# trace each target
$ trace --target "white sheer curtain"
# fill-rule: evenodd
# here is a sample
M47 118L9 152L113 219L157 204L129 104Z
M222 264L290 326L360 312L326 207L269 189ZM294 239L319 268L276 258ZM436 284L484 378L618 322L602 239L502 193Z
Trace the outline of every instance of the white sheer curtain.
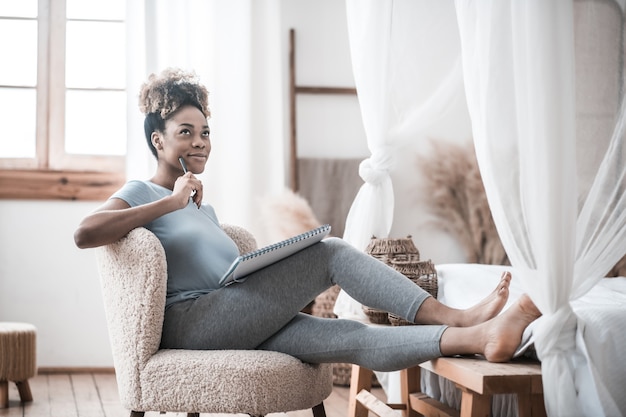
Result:
M370 157L361 163L359 173L364 182L350 209L343 238L357 248L364 250L372 236L388 237L393 226L395 197L391 174L401 153L406 151L406 142L426 142L438 123L442 123L459 109L455 106L459 99L464 100L458 36L449 36L457 32L453 2L404 0L400 1L346 0L347 15L352 64ZM335 312L339 317L363 319L364 314L359 303L341 291L336 301ZM397 374L376 373L385 388L390 401L399 401L399 378ZM433 39L439 39L439 48L432 48Z
M626 409L623 368L610 365L621 357L605 360L602 342L588 337L584 321L574 314L569 303L588 292L626 252L626 152L624 148L624 45L623 10L618 1L456 0L456 11L460 32L464 81L480 167L496 224L510 259L544 316L534 325L534 336L542 364L548 415L621 415ZM444 80L454 80L455 60L422 54L419 45L429 44L432 50L440 51L437 12L453 2L388 0L378 1L347 0L348 24L354 71L371 157L362 164L360 172L366 182L350 210L344 238L362 249L371 235L387 236L393 221L394 197L389 172L392 168L395 147L400 141L420 137L419 133L435 115L453 87ZM445 62L438 81L423 85L422 69ZM343 292L337 301L343 314L357 311L346 308Z
M454 18L454 4L450 2L355 0L346 0L348 29L353 69L370 156L361 163L359 171L364 183L354 201L347 217L344 239L357 248L364 249L372 236L389 237L394 217L394 192L391 173L401 152L406 152L406 142L425 142L434 127L454 113L460 96L464 100L458 37L448 35L458 31ZM363 318L360 304L341 291L335 306L335 312L342 317ZM432 49L432 38L440 38L440 48Z
M221 221L238 224L254 231L257 199L267 193L280 190L284 176L282 160L284 142L283 137L283 99L282 90L280 17L278 0L234 0L226 2L217 0L147 1L132 0L128 2L128 71L129 98L127 172L128 178L147 179L153 174L155 163L143 138L143 116L138 112L137 95L148 74L173 66L194 71L209 90L209 104L211 108L212 153L205 172L201 176L205 189L205 200L214 206Z
M448 49L445 43L440 50L433 50L430 46L431 39L449 28L447 17L453 12L453 6L450 2L378 1L347 0L348 27L353 68L367 141L371 156L361 163L359 172L365 183L360 190L348 215L344 238L355 246L364 249L372 235L387 237L392 226L394 210L394 195L390 172L394 162L394 155L405 141L424 140L427 129L445 115L462 86L462 77L457 44ZM423 59L429 64L424 66Z
M534 328L535 345L542 363L543 385L547 411L549 416L602 415L620 415L624 408L622 377L602 363L602 346L585 338L584 325L573 312L569 303L589 291L626 252L626 176L623 140L624 113L621 106L623 48L620 25L613 39L602 38L603 29L616 17L621 23L621 10L607 2L483 0L479 1L456 0L461 35L465 83L480 168L496 225L513 266L523 272L521 277L543 315ZM599 67L597 50L610 55L603 65ZM590 109L590 103L598 94L604 95L595 109ZM596 161L589 151L596 148L601 158Z

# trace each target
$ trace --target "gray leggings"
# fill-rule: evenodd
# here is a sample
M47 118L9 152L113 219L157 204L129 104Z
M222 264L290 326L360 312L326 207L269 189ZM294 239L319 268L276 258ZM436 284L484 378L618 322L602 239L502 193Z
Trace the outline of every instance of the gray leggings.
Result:
M161 348L198 349L259 349L283 352L310 363L353 363L378 371L392 371L406 368L441 355L439 344L445 326L371 326L350 320L313 317L299 312L319 294L336 283L352 297L367 306L391 312L401 317L412 321L424 300L431 296L395 270L337 238L329 238L253 274L244 281L214 291L195 299L173 304L166 310L162 338Z

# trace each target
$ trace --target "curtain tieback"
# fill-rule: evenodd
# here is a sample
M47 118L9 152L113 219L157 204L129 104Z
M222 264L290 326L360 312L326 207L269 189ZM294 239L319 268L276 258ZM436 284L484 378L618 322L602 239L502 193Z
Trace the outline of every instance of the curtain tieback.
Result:
M379 185L389 178L389 172L390 158L387 152L379 152L362 161L359 166L359 175L365 182L374 185Z
M548 353L552 356L561 355L565 352L573 351L576 347L577 318L573 311L568 303L558 309L555 313L541 316L538 320L534 332L535 345L538 356L543 361Z

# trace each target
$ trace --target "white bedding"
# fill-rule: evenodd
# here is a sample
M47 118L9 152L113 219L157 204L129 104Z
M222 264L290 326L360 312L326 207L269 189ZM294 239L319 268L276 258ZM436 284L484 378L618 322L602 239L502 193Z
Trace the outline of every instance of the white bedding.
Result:
M626 363L623 359L623 352L626 345L626 277L602 279L590 292L580 299L572 302L572 307L579 320L579 325L593 361L602 370L602 374L609 376L608 380L601 381L591 375L580 375L581 385L590 384L592 377L599 388L600 400L605 407L606 415L626 415L626 395L623 395L626 384ZM443 264L437 266L439 281L439 290L438 299L447 305L457 308L466 308L475 304L492 291L499 281L503 270L511 271L513 278L510 289L510 298L505 309L526 291L521 280L516 280L515 268L489 265L467 264ZM460 402L460 393L452 384L430 373L423 372L422 383L426 393L458 409ZM517 405L515 395L499 395L494 397L492 413L495 416L517 416ZM617 403L610 400L611 396ZM608 397L607 392L613 393Z

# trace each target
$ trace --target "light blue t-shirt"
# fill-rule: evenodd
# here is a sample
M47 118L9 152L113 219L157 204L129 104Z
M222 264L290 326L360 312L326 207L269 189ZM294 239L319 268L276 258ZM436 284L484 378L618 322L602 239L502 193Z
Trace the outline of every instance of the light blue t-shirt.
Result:
M203 204L200 209L190 200L188 206L162 216L143 226L156 235L165 249L168 272L166 307L176 302L197 297L219 288L219 281L239 253L236 243L222 230L212 205ZM148 181L133 180L128 182L110 198L120 198L133 207L156 201L172 194L171 190Z

